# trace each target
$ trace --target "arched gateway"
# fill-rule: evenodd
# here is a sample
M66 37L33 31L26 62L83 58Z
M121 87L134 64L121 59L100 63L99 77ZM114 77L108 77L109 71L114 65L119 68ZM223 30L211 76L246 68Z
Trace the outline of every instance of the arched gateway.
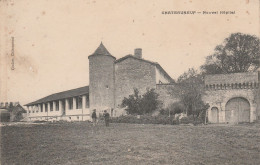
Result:
M219 123L219 111L217 107L212 107L211 110L211 123Z
M230 99L226 104L225 109L225 121L228 123L233 123L246 122L250 122L250 104L248 100L244 98L240 97Z
M211 106L208 110L208 119L210 123L229 123L250 122L254 122L260 115L260 72L246 72L244 73L217 74L211 75L206 75L204 79L205 79L205 95L203 95L203 101Z

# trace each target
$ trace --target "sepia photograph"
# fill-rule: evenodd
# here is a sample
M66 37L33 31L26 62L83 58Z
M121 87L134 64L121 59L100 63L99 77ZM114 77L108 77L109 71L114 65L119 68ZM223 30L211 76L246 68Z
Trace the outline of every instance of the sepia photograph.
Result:
M260 163L260 0L104 0L0 0L0 165L7 165L126 165L158 165L256 165Z

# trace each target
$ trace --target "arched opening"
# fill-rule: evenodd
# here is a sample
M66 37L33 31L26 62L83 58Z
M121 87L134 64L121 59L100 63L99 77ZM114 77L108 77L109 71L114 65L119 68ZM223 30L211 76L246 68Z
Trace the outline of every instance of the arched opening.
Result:
M212 107L211 110L211 121L209 122L214 123L218 123L219 121L219 111L217 107Z
M240 97L235 97L237 98L233 98L228 101L225 107L225 119L227 123L233 123L246 122L250 122L250 104L248 100L244 98Z

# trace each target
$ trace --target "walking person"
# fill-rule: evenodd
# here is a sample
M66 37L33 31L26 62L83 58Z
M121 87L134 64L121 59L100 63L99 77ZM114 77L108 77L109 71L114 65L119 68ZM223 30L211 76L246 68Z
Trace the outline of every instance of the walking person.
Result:
M105 110L104 113L104 118L106 127L110 126L109 125L109 120L110 116L108 112Z
M96 125L97 121L96 109L94 109L91 117L92 117L92 122L94 127Z

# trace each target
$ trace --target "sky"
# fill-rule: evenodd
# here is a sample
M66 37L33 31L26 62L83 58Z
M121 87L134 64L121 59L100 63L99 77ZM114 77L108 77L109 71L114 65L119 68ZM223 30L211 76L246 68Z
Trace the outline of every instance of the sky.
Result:
M259 36L259 0L148 0L64 0L6 0L0 2L0 20L4 23L0 27L0 44L1 48L0 71L0 101L18 101L23 105L54 93L89 85L88 74L88 56L92 54L102 41L110 53L118 59L129 54L133 54L135 48L143 48L143 58L151 61L158 62L173 79L177 79L182 73L192 67L197 68L205 62L205 57L212 54L216 46L221 43L232 33L239 32ZM235 14L196 14L192 15L170 14L162 14L163 11L194 11L198 12L235 11ZM10 69L14 60L14 70ZM12 45L14 53L12 57Z

